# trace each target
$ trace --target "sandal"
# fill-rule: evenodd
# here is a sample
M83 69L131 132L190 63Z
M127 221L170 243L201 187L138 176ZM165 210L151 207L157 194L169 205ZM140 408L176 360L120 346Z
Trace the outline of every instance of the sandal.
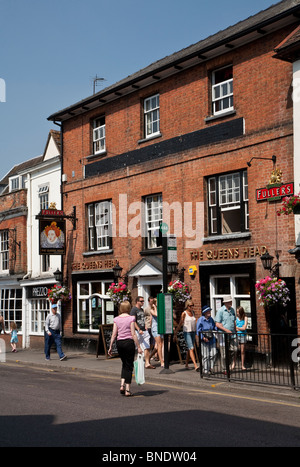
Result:
M126 387L122 386L120 388L120 394L124 395L125 393L125 388Z
M129 392L131 391L125 390L125 397L132 397L133 395L133 393Z
M156 367L150 364L151 365L149 365L144 368L149 369L156 369Z

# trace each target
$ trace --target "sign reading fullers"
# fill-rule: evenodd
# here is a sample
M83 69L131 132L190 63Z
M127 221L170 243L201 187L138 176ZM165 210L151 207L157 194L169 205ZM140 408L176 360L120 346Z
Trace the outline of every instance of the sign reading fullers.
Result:
M65 240L66 224L64 219L57 218L53 219L41 219L40 217L39 224L40 250L39 253L41 255L65 255Z

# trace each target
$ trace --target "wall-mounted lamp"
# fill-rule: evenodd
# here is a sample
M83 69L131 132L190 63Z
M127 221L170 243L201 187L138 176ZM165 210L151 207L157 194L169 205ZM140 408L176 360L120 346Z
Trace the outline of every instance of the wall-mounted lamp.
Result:
M168 263L167 268L169 274L178 274L178 263Z
M116 261L116 265L113 268L114 278L116 282L121 278L123 268L120 266L118 261Z
M55 280L60 283L64 282L63 281L63 275L61 271L57 268L57 269L54 273Z
M293 249L287 251L292 255L295 255L295 258L299 264L300 262L300 246L297 246Z
M281 265L279 262L279 255L277 251L276 254L277 262L273 267L273 261L274 257L272 255L271 256L267 250L266 253L263 255L261 257L262 264L265 270L269 270L271 273L272 277L276 277L279 278L279 269Z

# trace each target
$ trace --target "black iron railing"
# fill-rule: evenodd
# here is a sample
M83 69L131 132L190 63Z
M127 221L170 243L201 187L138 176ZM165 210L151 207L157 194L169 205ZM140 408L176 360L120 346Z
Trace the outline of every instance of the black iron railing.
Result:
M198 344L197 349L200 365L200 378L206 378L204 377L227 379L229 381L242 381L256 384L258 383L291 387L295 389L300 389L300 336L285 334L265 334L247 333L244 344L240 342L237 335L222 333L213 333L216 337L216 341L210 339L211 344ZM242 362L243 344L244 346L244 361L242 366Z

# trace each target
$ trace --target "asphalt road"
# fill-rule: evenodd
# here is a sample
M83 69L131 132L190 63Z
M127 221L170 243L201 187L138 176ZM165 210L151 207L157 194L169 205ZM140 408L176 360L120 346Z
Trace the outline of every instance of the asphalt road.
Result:
M117 447L126 449L136 447L173 449L182 451L186 448L217 447L250 447L300 446L300 399L282 400L270 395L257 395L245 392L242 386L238 393L223 391L221 384L206 390L194 388L148 383L139 387L133 384L132 389L135 395L132 399L119 395L119 379L84 373L66 373L45 369L1 365L0 370L1 404L0 423L0 447L51 447L55 446L70 447L102 447L100 457L105 452L115 453Z

